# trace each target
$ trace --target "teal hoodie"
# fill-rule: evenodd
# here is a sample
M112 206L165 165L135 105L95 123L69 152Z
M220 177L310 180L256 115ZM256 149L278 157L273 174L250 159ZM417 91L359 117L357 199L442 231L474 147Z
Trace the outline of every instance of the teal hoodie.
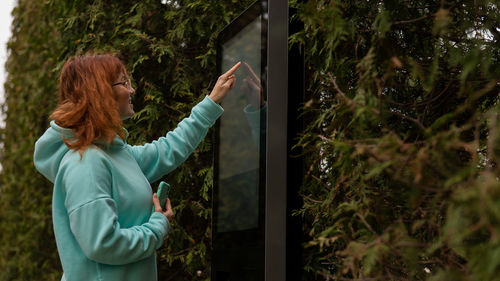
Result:
M52 204L53 225L58 250L64 273L62 280L75 281L81 280L90 281L96 280L114 281L139 280L143 281L157 280L156 251L161 245L170 227L169 222L163 214L152 211L152 190L150 184L173 170L187 158L205 136L208 130L224 110L209 98L205 99L193 108L190 116L181 121L175 130L153 142L140 146L132 146L117 136L109 147L98 142L86 149L81 158L78 152L68 149L62 139L63 133L67 138L72 135L71 130L59 127L53 120L50 126L35 144L34 163L39 172L54 184Z

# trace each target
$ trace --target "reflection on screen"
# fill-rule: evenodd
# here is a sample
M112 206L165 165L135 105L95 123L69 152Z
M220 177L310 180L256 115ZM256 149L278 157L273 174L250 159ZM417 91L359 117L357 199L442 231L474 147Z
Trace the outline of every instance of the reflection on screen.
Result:
M260 156L265 149L265 136L262 132L265 127L265 102L261 85L261 18L258 17L222 46L222 73L241 60L242 65L235 74L237 78L235 86L222 103L225 111L220 120L218 188L216 228L218 232L226 232L258 228L259 209L259 190L260 166Z

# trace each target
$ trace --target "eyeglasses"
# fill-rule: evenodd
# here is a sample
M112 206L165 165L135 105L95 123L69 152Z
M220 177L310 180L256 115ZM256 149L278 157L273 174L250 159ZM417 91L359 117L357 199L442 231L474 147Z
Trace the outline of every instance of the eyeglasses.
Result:
M128 79L127 80L119 82L117 82L113 84L112 83L112 87L116 86L117 85L122 85L128 89L130 90L132 89L131 85L131 81L132 80Z

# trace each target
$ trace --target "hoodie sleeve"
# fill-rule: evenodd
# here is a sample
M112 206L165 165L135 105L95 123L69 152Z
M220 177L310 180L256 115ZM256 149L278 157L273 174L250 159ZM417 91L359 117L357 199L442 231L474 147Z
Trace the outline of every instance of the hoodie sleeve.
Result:
M68 211L70 228L85 255L90 259L103 264L119 265L138 261L151 256L162 244L164 237L167 233L170 226L168 221L163 214L154 212L146 223L129 228L122 228L118 222L116 202L111 198L111 177L110 170L104 159L98 157L98 153L94 153L91 163L88 159L88 150L81 161L65 168L63 181L66 193L65 206Z
M147 179L151 182L155 181L173 170L188 158L201 141L206 135L209 129L223 112L223 108L206 96L203 101L194 107L189 117L183 119L173 131L168 132L166 136L147 144L140 146L128 146L129 151L136 160Z

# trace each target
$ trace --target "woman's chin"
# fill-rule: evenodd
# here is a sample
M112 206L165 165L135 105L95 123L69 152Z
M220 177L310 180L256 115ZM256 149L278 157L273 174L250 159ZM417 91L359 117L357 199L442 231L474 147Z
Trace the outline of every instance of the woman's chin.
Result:
M122 110L122 114L121 112L120 117L123 121L124 120L131 118L135 113L133 109L133 104L129 104L128 108L126 110Z
M132 111L132 112L127 113L126 115L122 115L121 118L123 120L130 119L128 118L134 117L132 116L136 113Z

